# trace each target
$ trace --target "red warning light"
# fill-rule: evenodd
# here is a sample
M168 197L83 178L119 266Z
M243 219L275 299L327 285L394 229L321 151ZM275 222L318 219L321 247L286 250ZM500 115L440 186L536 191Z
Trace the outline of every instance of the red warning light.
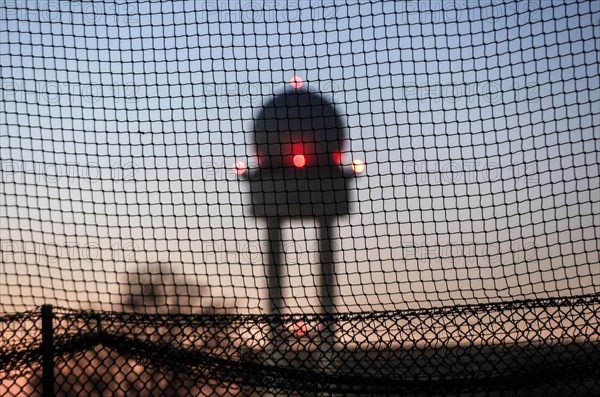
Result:
M352 166L353 171L358 174L358 173L362 173L365 169L365 163L360 160L357 159L353 161Z
M332 155L332 160L334 164L341 164L341 152L339 151L334 151Z
M300 168L305 166L306 162L305 156L301 154L297 154L299 155L294 155L293 159L293 163L296 167Z
M245 173L247 170L247 166L245 162L240 160L239 160L234 163L234 171L237 175L241 175Z
M303 82L304 83L302 78L296 75L294 75L290 80L290 84L293 88L298 89L299 89L303 86Z
M291 144L292 163L294 166L300 168L305 166L307 162L307 158L305 156L305 144L300 142L296 142Z
M306 323L304 321L300 320L293 325L293 332L295 336L300 337L304 336L306 335L308 331L308 327Z

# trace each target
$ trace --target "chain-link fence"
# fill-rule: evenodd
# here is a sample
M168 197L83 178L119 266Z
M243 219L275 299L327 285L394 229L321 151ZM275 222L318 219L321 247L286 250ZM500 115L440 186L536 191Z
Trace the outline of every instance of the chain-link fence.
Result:
M99 395L195 396L199 395L248 396L264 394L287 395L499 395L594 395L599 389L600 348L598 312L600 301L596 295L571 298L443 308L429 310L337 315L330 318L319 315L292 316L137 314L69 310L44 306L39 311L4 317L1 325L2 337L8 344L1 357L4 395ZM319 330L326 323L339 337L334 345L325 347ZM266 337L273 328L278 329L276 346Z

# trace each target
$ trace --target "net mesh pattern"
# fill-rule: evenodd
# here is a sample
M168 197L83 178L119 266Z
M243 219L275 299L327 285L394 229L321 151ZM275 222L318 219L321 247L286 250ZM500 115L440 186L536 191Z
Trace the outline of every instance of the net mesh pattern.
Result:
M106 390L115 395L387 395L536 395L559 389L570 395L600 394L600 138L600 3L591 1L416 1L396 2L354 1L175 1L6 1L0 4L0 395L41 395L47 393L49 374L57 394L84 395Z

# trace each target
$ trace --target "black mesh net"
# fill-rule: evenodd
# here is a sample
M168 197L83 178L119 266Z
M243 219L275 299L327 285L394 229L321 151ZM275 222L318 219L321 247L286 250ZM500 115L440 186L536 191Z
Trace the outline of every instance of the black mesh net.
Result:
M0 174L0 395L231 396L286 395L600 395L600 2L588 1L410 1L404 2L310 1L6 1L0 2Z

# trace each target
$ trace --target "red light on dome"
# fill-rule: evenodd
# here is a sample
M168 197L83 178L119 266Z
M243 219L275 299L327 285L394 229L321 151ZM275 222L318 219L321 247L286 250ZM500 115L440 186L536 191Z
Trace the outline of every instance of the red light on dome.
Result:
M341 164L341 153L338 151L334 151L332 155L332 160L334 164Z
M304 321L300 320L293 325L293 332L295 336L300 337L304 336L306 335L308 331L308 327L306 323Z
M247 166L245 162L240 160L239 160L234 163L234 171L237 175L241 175L245 173L247 170Z
M360 160L357 159L353 161L352 166L353 171L358 174L358 173L362 173L365 169L366 168L365 163Z
M307 162L307 159L305 155L305 147L304 143L300 142L296 142L291 144L292 163L294 166L300 168L305 166Z
M296 75L294 75L290 80L290 84L293 88L298 89L300 89L303 85L304 82L303 82L302 78Z
M297 154L299 155L294 155L293 159L293 163L296 167L300 168L305 166L306 162L305 156L301 154Z

